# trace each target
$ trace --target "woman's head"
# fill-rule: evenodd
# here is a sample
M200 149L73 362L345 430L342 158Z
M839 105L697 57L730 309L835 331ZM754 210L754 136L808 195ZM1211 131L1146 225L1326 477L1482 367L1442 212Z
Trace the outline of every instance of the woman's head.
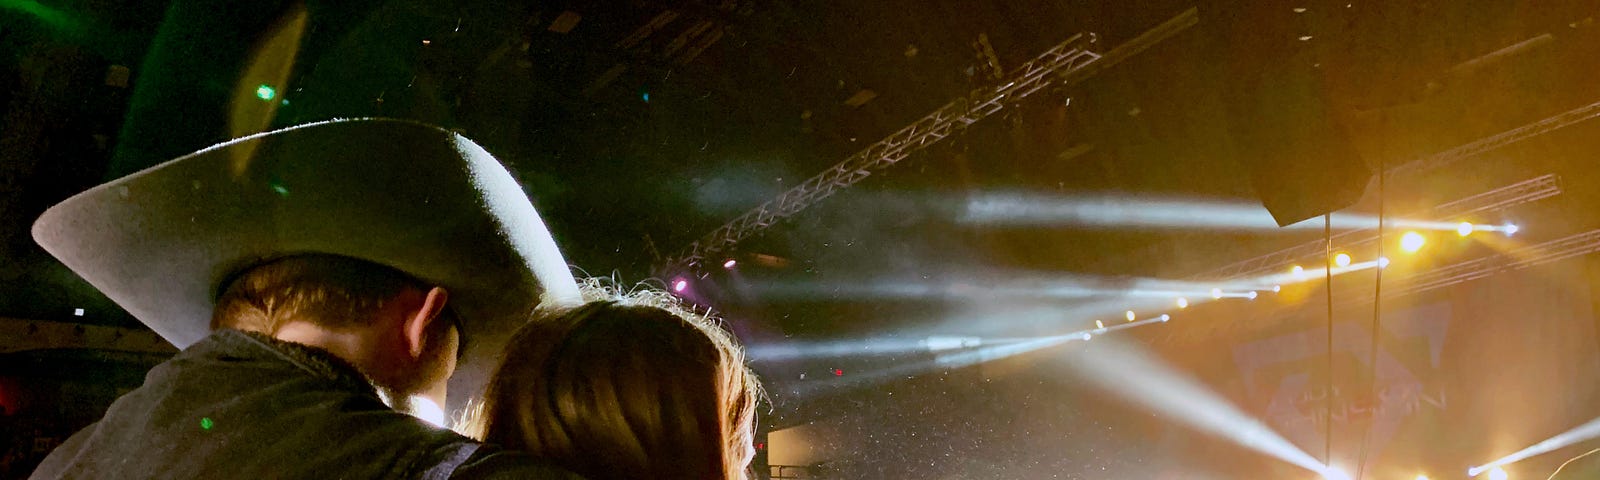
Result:
M489 387L481 413L483 439L534 454L590 478L659 478L742 479L750 459L754 411L760 389L733 337L706 317L676 308L664 295L647 294L596 301L571 309L542 313L514 335Z

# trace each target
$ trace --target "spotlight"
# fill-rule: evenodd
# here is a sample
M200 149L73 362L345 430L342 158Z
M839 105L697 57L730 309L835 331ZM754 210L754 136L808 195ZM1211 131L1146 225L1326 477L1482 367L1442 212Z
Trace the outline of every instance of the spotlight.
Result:
M1348 267L1351 263L1351 258L1349 254L1343 253L1338 253L1334 258L1334 263L1339 267Z
M1102 330L1106 328L1101 320L1096 320L1095 322L1096 328Z
M1474 225L1468 222L1463 222L1458 225L1456 230L1459 236L1469 236L1474 230Z
M1326 480L1350 480L1351 478L1348 474L1340 468L1335 466L1328 466L1321 476Z
M683 279L679 279L674 282L672 287L674 292L680 293L684 292L688 288L688 281Z
M1430 480L1428 476L1424 474L1420 474L1415 477L1415 480Z
M1211 294L1214 299L1220 299L1223 295L1221 289L1215 288L1211 290Z
M1291 269L1291 273L1294 278L1298 280L1303 280L1305 277L1305 272L1304 268L1298 265L1294 265Z
M1188 307L1189 303L1187 299L1183 297L1179 297L1176 301L1176 304L1179 309L1184 309Z
M1503 468L1499 467L1495 467L1488 472L1488 476L1489 480L1508 480L1508 474Z
M1080 337L1082 341L1088 341L1092 339L1092 334L1091 334L1087 332L1083 332Z
M1170 320L1170 315L1166 314L1162 314L1159 318L1161 322L1166 322Z
M1377 261L1377 265L1379 269L1385 268L1389 265L1390 261L1387 257L1380 257Z
M1135 312L1134 312L1130 310L1125 313L1125 318L1130 322L1135 320L1136 318Z
M734 259L729 259L723 263L723 267L726 269L733 269L737 265L737 261Z
M1272 290L1275 294L1281 292L1282 287L1280 286L1282 285L1273 285Z
M1400 242L1401 250L1409 253L1413 253L1419 250L1425 243L1425 239L1419 232L1411 231L1402 235Z
M263 101L269 101L276 97L277 92L275 88L268 84L260 84L255 91L255 94L257 98Z
M1257 298L1259 294L1255 291L1250 291L1247 296L1248 299L1253 300Z
M1511 236L1515 234L1519 231L1519 227L1514 224L1506 224L1502 228L1506 236Z

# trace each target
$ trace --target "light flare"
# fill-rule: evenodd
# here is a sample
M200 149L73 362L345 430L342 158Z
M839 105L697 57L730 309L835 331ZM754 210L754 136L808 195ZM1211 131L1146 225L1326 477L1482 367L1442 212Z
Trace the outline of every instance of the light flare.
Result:
M1331 479L1343 480L1350 478L1337 468L1325 466L1274 431L1263 422L1251 417L1197 380L1173 368L1154 356L1133 345L1117 341L1101 341L1063 360L1071 370L1099 388L1144 407L1157 414L1205 433L1227 439L1249 449L1269 455Z
M1514 453L1480 466L1473 467L1467 471L1470 477L1476 477L1486 472L1490 473L1491 480L1496 478L1495 470L1499 470L1503 479L1504 471L1500 467L1575 444L1600 437L1600 417L1537 443Z

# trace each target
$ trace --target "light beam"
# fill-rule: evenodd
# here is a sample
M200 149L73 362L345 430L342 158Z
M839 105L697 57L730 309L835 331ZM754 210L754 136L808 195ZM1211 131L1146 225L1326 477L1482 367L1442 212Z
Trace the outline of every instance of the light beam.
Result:
M1470 468L1467 472L1469 476L1476 477L1487 471L1491 473L1491 480L1494 476L1493 471L1502 466L1511 464L1530 457L1543 454L1581 442L1600 437L1600 417L1511 454L1483 465Z
M1155 357L1123 342L1100 342L1066 359L1065 363L1075 372L1100 388L1151 410L1156 413L1200 431L1230 440L1246 448L1269 455L1331 479L1348 479L1347 475L1337 469L1324 465L1279 435L1262 422L1249 416L1196 380L1174 369Z
M1293 231L1320 230L1324 227L1319 217L1280 228L1269 212L1261 204L1172 198L1156 200L1106 196L1058 196L992 192L970 196L957 218L957 222L975 225L1028 226L1079 226L1117 228L1163 229L1201 229L1243 231ZM1369 229L1378 227L1379 219L1374 214L1332 213L1331 224L1335 230ZM1448 231L1457 230L1458 224L1448 222L1402 219L1384 219L1385 224L1390 227Z

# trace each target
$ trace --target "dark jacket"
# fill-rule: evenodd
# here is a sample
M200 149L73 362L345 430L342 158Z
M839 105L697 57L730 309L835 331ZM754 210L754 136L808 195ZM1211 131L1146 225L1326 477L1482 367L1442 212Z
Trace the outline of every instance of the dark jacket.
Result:
M142 386L116 400L101 420L71 437L46 458L31 478L159 478L212 479L216 478L469 479L499 478L572 479L576 476L539 464L522 454L504 452L388 408L356 369L326 351L233 330L220 330L151 370Z

